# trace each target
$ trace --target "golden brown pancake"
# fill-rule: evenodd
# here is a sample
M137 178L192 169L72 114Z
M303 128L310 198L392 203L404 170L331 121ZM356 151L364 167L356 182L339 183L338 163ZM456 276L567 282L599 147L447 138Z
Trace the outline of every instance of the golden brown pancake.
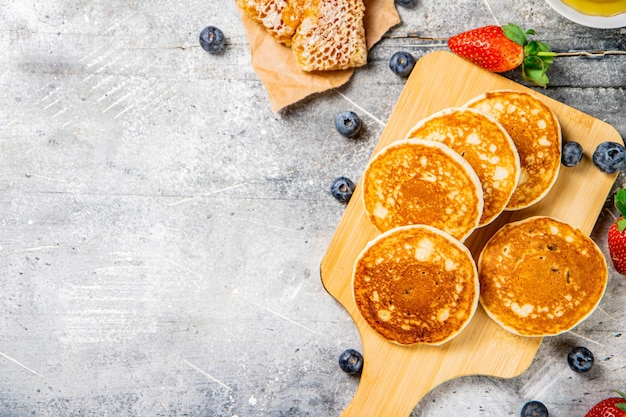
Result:
M302 69L306 71L318 71L347 69L361 66L367 64L367 49L364 24L363 20L365 11L363 0L314 0L305 2L304 13L292 41L292 49L297 61Z
M400 226L415 224L427 224L445 231L460 240L466 239L478 225L484 204L482 188L478 177L467 161L445 144L435 141L415 139L405 139L393 143L376 153L366 168L363 179L363 200L368 218L382 232Z
M518 91L491 91L472 100L465 105L492 116L502 124L512 138L519 154L521 169L518 185L507 205L506 210L516 210L525 208L541 200L549 191L555 182L560 168L561 148L562 137L560 125L556 116L550 108L530 93Z
M424 119L411 129L406 138L416 138L440 141L450 147L465 158L476 172L482 184L484 199L484 207L479 226L483 226L493 221L506 207L517 185L520 172L520 165L519 158L515 145L505 129L493 117L469 108L447 108Z
M353 288L356 305L367 323L387 340L401 345L422 344L440 345L459 334L471 319L477 307L479 290L476 266L468 249L459 241L441 230L425 225L414 225L393 229L378 236L367 245L357 258L353 274Z
M505 329L522 336L545 336L559 334L570 330L591 314L600 301L607 285L608 273L605 258L594 242L579 230L554 218L538 216L505 225L489 240L479 256L478 265L480 284L480 301L489 316Z

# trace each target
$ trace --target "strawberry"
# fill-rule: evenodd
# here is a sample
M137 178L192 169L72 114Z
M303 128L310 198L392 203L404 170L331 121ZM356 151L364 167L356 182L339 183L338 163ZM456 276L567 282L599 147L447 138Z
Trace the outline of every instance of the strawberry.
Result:
M626 233L624 232L626 228L626 219L623 217L626 212L626 189L621 189L615 194L614 203L621 215L609 228L607 237L608 243L609 253L616 271L626 275Z
M620 391L616 391L621 397L615 397L607 398L601 401L592 407L585 415L585 417L622 417L626 416L626 394Z
M457 34L448 39L448 46L451 51L481 67L493 72L506 72L514 69L521 65L523 79L539 86L544 87L550 82L546 74L557 53L550 51L550 46L543 42L528 39L527 35L535 35L535 31L531 29L526 31L514 24L508 24L503 26L494 25L481 27Z

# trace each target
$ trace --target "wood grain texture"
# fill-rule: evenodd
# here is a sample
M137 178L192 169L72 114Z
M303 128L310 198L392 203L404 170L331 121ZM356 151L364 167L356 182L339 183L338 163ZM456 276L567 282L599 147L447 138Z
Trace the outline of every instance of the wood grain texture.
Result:
M359 313L353 299L351 281L353 262L366 243L379 233L369 222L364 211L359 185L356 190L321 262L321 278L326 290L344 306L354 320L362 338L365 364L358 389L354 398L343 413L343 417L407 417L420 399L434 387L443 382L461 376L478 374L506 378L517 376L524 372L533 360L542 339L520 337L504 331L479 308L468 327L455 339L441 347L423 346L403 347L388 342L369 327ZM591 163L591 155L598 143L609 140L623 143L619 133L610 125L493 73L487 72L448 52L441 51L431 53L420 60L413 71L375 148L373 153L394 141L402 138L417 121L443 108L462 105L470 99L487 91L502 89L514 89L534 93L556 113L562 127L564 141L578 141L584 148L584 160L574 168L562 167L557 181L549 194L540 202L524 210L504 213L490 225L476 231L466 242L475 257L491 235L505 223L535 215L548 215L566 221L589 235L617 176L602 173Z

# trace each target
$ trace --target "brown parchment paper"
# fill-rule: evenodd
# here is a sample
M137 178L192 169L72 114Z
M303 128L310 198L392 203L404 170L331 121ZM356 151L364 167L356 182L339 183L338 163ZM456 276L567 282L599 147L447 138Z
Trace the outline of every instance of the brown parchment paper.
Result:
M299 68L290 48L278 42L264 30L262 26L246 16L244 12L240 11L242 21L246 30L252 57L251 64L263 83L269 95L271 108L275 112L312 94L328 90L345 84L353 74L354 70L306 72ZM369 50L389 29L401 21L395 8L394 0L364 0L366 9L364 19L367 44Z

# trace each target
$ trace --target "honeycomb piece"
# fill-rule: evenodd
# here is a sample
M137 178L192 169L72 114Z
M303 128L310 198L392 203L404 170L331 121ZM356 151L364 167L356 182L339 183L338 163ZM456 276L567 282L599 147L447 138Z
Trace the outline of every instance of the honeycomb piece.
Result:
M283 0L237 0L237 6L240 8L252 19L263 26L265 30L271 34L276 40L289 46L296 29L299 24L299 20L297 14L297 7L289 3L297 3L303 0L295 0L291 1ZM283 21L283 16L287 19Z
M363 19L365 10L363 0L314 0L306 2L301 22L293 37L291 46L298 63L303 70L308 71L339 70L361 66L367 64L367 49Z

